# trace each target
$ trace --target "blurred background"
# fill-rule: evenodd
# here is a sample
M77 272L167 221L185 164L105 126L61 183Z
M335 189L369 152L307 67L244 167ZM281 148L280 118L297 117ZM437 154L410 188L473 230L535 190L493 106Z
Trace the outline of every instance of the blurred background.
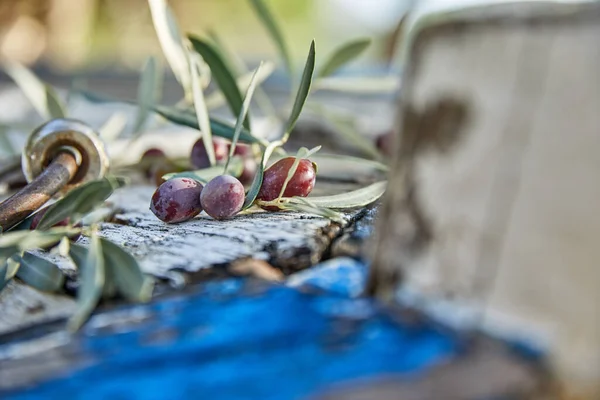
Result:
M147 0L0 0L0 52L2 56L59 75L64 75L96 71L109 71L123 73L139 70L146 57L150 55L162 56L152 22ZM268 4L276 15L290 48L295 64L303 63L310 40L315 38L320 55L329 53L333 48L353 38L368 36L373 38L373 44L363 56L353 64L354 68L370 68L377 70L386 67L398 23L412 0L268 0ZM217 33L229 48L250 62L262 59L277 60L276 51L266 32L246 0L170 0L170 4L183 31L198 34Z

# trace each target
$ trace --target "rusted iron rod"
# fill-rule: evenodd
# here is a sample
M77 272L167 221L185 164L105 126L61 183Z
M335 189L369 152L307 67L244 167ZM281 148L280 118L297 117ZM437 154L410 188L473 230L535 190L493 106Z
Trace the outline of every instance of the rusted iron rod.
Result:
M26 218L42 206L72 180L76 173L78 168L78 163L75 155L69 152L61 152L56 157L44 170L39 176L18 192L0 204L0 229L3 232L11 228Z

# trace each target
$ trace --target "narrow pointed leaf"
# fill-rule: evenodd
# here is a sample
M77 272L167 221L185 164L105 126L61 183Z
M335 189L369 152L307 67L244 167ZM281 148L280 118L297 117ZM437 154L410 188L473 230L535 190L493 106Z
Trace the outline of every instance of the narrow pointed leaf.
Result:
M77 291L77 309L74 315L70 319L68 323L68 328L73 331L79 329L88 319L98 304L102 295L105 282L105 263L100 241L97 235L91 235L89 248L76 245L71 246L71 257L78 268L80 285Z
M64 273L53 263L36 255L26 251L20 260L20 267L15 275L27 284L41 291L54 292L60 291L62 289L65 279Z
M318 77L323 77L331 75L344 65L360 55L371 43L371 38L361 38L348 42L335 50L319 70Z
M79 228L57 227L44 231L38 230L28 231L30 230L13 231L7 232L0 235L0 258L8 258L19 252L40 248L45 248L57 244L65 236L71 236L80 232Z
M289 75L291 78L293 75L293 68L289 51L280 28L271 11L265 3L264 0L250 0L250 3L253 7L257 15L269 33L278 50Z
M377 201L385 192L387 185L387 181L380 181L360 189L345 193L328 196L317 196L308 198L309 201L316 206L337 209L341 209L363 207ZM298 204L302 202L304 199L296 198L291 198L289 202Z
M163 73L158 67L156 59L153 57L149 57L143 67L140 77L137 96L138 110L133 129L133 140L140 136L146 126L148 118L154 105L158 102L161 91Z
M335 211L323 206L319 206L315 204L304 198L295 198L294 197L295 201L286 203L283 206L284 209L307 213L324 217L341 224L345 224L347 221L346 217L342 213Z
M176 78L183 88L186 94L186 98L191 98L191 90L190 92L191 79L188 62L182 40L181 33L174 16L166 0L148 0L154 26L164 55Z
M188 36L189 39L195 51L198 52L209 66L213 77L226 99L231 111L234 116L240 115L243 101L242 96L233 73L228 66L217 49L207 41L195 36ZM250 131L250 124L248 116L244 117L244 127Z
M88 182L72 190L68 193L60 200L53 204L42 218L38 225L37 229L42 230L46 229L67 218L72 217L72 223L78 222L74 220L79 218L92 211L101 204L118 188L124 186L125 182L122 178L102 178L104 179Z
M204 97L203 89L200 82L199 69L200 66L197 55L192 53L188 53L189 62L190 68L192 93L194 106L198 123L198 128L201 132L202 138L211 166L216 164L210 121L208 110Z
M8 283L17 273L20 266L20 256L16 255L10 258L0 260L0 292Z
M4 67L5 71L15 82L20 88L37 112L43 119L62 118L66 117L65 107L53 88L43 82L30 70L24 66L13 61L4 61Z
M153 280L142 272L139 265L133 256L119 246L106 239L100 239L102 247L107 273L113 280L119 293L129 300L133 301L144 302L149 300L152 294L153 284Z
M306 100L310 91L310 88L315 65L315 43L313 39L311 44L306 62L300 83L292 109L290 116L285 126L283 141L285 142L289 136L290 133L294 127L301 113Z
M198 129L198 118L193 114L179 109L163 106L155 106L155 111L170 121L176 124L186 126L191 128ZM230 140L233 139L234 131L234 127L226 123L213 118L211 120L211 130L213 135L225 138ZM246 143L258 143L263 144L263 141L251 135L248 130L242 129L239 140Z
M227 161L224 168L225 173L227 173L228 167L231 160L234 154L237 143L238 142L242 127L242 122L246 120L245 118L247 114L254 92L257 83L256 78L260 71L263 64L262 65L262 61L255 71L252 77L244 98L242 106L237 119L233 137L228 156Z

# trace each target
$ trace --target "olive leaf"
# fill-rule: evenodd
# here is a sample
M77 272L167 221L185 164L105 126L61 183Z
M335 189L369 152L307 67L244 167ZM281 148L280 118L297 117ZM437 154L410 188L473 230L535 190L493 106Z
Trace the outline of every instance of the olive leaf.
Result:
M70 217L73 224L86 214L92 211L101 204L112 194L114 190L125 185L126 181L122 178L110 177L88 182L69 191L62 199L51 205L39 223L37 229L42 230L46 229L65 219Z
M311 160L316 163L319 167L318 175L320 179L326 178L341 181L349 181L362 183L366 182L370 183L376 180L381 180L388 171L388 166L380 162L364 158L335 154L323 154L319 153L311 157Z
M72 236L80 233L80 229L67 227L56 227L44 231L38 230L31 231L27 230L12 231L4 233L0 236L0 258L8 258L23 251L39 248L44 248L55 245L65 236Z
M316 80L313 86L313 92L319 90L326 90L337 91L345 93L370 94L394 94L399 91L401 82L399 76L377 76L373 77L324 77Z
M20 259L18 254L9 258L0 260L0 292L4 288L9 281L14 277L18 270L20 266Z
M187 171L167 174L161 177L162 179L167 180L174 178L188 178L196 180L204 184L211 180L215 177L223 174L223 168L220 166L215 166L193 171ZM242 158L236 156L231 158L231 161L225 173L237 177L242 174L244 165Z
M293 68L289 51L280 29L271 11L264 2L263 0L250 0L250 3L260 20L268 31L278 50L289 75L291 78L293 75Z
M317 77L325 77L331 75L341 67L360 55L371 43L371 38L361 38L349 42L336 49L330 56L320 69Z
M71 258L78 268L80 285L77 291L77 309L73 316L69 319L68 326L69 330L74 331L80 328L87 320L101 299L104 289L106 271L105 270L105 262L99 237L95 233L90 236L90 244L88 248L77 245L72 245L70 251Z
M201 131L201 137L209 159L211 167L215 165L216 161L212 137L210 119L205 101L200 79L200 69L199 55L188 51L188 55L191 78L191 85L194 108L198 124L199 125L195 128Z
M26 251L20 258L20 266L15 275L27 284L41 291L56 292L62 289L65 279L64 273L53 263L34 254Z
M100 241L106 268L107 276L110 276L115 285L118 292L126 298L132 301L145 302L151 298L154 281L143 273L136 259L129 253L119 246L106 239L100 238Z
M20 88L34 108L43 119L63 118L66 116L65 107L61 100L56 93L53 88L41 81L31 70L16 62L5 60L3 63L4 70L15 82Z
M280 205L283 209L296 211L308 213L324 217L341 224L344 224L348 221L345 215L339 212L330 209L326 207L317 205L312 202L308 199L299 197L295 197L291 198L289 202L284 202Z
M132 141L138 138L145 127L152 108L158 102L162 87L162 81L163 75L162 71L158 68L156 59L150 56L145 63L142 69L139 80L137 97L138 111L133 128L133 132Z
M171 107L161 106L156 106L154 110L168 120L176 124L198 129L198 120L196 115L187 111ZM213 135L225 138L230 140L233 139L234 131L234 127L226 123L213 118L210 119L211 129ZM254 137L247 129L242 129L239 140L246 143L258 143L262 145L266 145L264 140Z
M230 161L232 158L241 132L242 124L247 114L254 92L257 83L256 78L261 69L263 63L261 62L258 67L255 71L252 77L244 98L244 100L237 119L233 137L228 156L227 161L224 168L225 173L227 173L228 168Z
M191 76L187 58L180 31L172 11L165 0L148 0L155 30L157 34L161 47L166 59L176 78L184 90L186 99L190 100L192 95L191 90Z
M301 147L298 151L296 155L293 163L289 170L285 180L283 184L277 199L281 199L289 183L293 177L298 167L301 160L309 157L317 152L321 149L321 146L318 146L310 150L305 147Z
M292 109L291 113L285 125L284 134L281 141L286 142L300 115L306 100L310 91L310 88L315 65L315 43L313 39L311 44L299 86Z
M214 48L212 44L207 41L195 36L188 36L194 50L198 52L209 66L216 82L226 99L230 109L233 115L237 116L241 114L243 99L235 79L234 75L222 57L219 51ZM245 128L250 130L250 124L248 116L246 115L243 122Z
M308 200L314 205L318 207L324 207L336 209L342 209L362 207L371 204L379 199L385 192L387 184L387 181L380 181L359 189L341 194L326 196L321 196L309 197ZM292 203L298 204L303 203L305 199L294 197L289 200Z
M267 146L262 155L261 162L258 164L256 173L254 177L250 188L246 194L244 203L241 210L245 210L252 206L257 197L262 185L264 175L264 171L270 157L275 150L284 143L281 141L274 141Z

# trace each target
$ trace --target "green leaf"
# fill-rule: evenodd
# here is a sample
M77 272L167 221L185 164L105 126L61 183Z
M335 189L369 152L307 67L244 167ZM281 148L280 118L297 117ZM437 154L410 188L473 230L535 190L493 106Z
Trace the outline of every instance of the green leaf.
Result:
M257 83L256 78L263 64L262 61L255 71L252 77L244 98L244 100L239 114L237 119L233 137L228 156L227 161L224 168L225 173L227 173L228 168L230 161L232 158L241 132L242 126L242 121L244 121L248 111L253 95L255 88Z
M162 81L163 75L161 70L157 67L157 63L155 57L149 57L144 65L140 75L137 97L138 111L133 129L133 134L132 141L139 137L146 125L148 118L153 107L158 102L161 91Z
M293 68L289 51L279 27L271 11L263 0L250 0L250 2L261 21L269 33L273 41L274 41L282 59L290 77L293 77Z
M188 55L190 68L192 93L194 106L198 123L198 128L201 132L202 140L208 156L211 166L215 166L216 162L213 143L210 120L207 107L205 102L203 90L200 81L200 65L196 54L190 53Z
M319 153L310 158L317 164L319 168L318 175L320 179L325 178L343 181L350 181L362 183L368 183L382 179L389 169L386 165L377 161L362 158L336 154L323 154Z
M171 9L165 0L148 0L154 26L164 55L176 78L186 93L186 99L191 99L191 79L187 56L183 45L181 33Z
M315 63L315 43L313 39L311 44L306 62L300 83L292 109L290 116L285 126L284 135L282 139L283 142L287 141L290 133L294 127L300 115L310 90Z
M44 231L38 230L28 231L30 230L13 231L7 232L0 235L0 258L7 258L17 253L38 248L45 248L56 244L65 236L72 236L80 232L79 228L57 227Z
M99 128L98 132L100 137L105 143L109 143L115 140L121 133L124 129L127 123L127 118L126 113L118 112L111 115L107 121Z
M17 254L11 258L0 260L0 292L6 285L15 275L17 273L20 266L20 258Z
M85 183L67 193L62 199L51 205L39 223L37 229L40 230L48 229L57 223L67 218L71 217L71 223L77 222L79 218L92 211L106 200L112 194L114 190L125 185L125 179L111 177Z
M289 199L294 201L292 201L282 204L283 209L290 210L312 214L324 217L332 220L338 223L343 224L347 223L347 219L342 213L335 211L323 206L319 206L313 203L309 199L297 197Z
M234 116L240 115L243 101L242 96L235 79L234 75L222 57L219 51L214 48L212 44L200 38L193 36L187 36L193 47L203 58L210 68L213 76L226 99L230 109ZM244 117L244 127L250 131L250 124L248 116Z
M195 115L186 111L171 107L161 106L155 107L155 111L170 121L176 124L198 129L198 120ZM225 138L230 140L233 139L234 133L234 127L226 123L213 118L211 118L211 130L213 135ZM239 140L246 143L258 143L264 145L264 141L251 135L249 131L242 129Z
M360 189L345 193L334 195L309 197L308 200L316 206L337 209L341 209L363 207L377 201L385 192L387 184L387 181L380 181ZM290 199L290 203L300 204L304 202L304 199L294 197Z
M168 180L174 178L188 178L196 180L204 184L206 183L215 177L223 174L223 166L215 166L193 171L187 171L167 174L162 177L163 179ZM232 158L229 166L225 173L237 177L241 175L243 171L244 163L242 158L237 156Z
M77 265L79 272L79 287L77 291L77 309L74 315L69 319L68 326L69 330L74 331L80 328L88 319L99 302L103 293L106 273L105 268L105 263L100 240L96 234L91 235L89 249L75 244L71 246L70 255L73 261Z
M242 209L243 210L247 209L252 206L261 188L264 175L264 171L269 159L274 151L284 143L281 141L274 141L267 146L263 153L262 158L260 163L257 167L257 170L250 188L246 194L245 200Z
M12 61L4 61L3 66L6 72L15 82L21 89L34 108L43 119L64 118L66 114L64 105L52 87L42 82L31 70L16 62Z
M400 79L396 76L383 76L381 77L329 77L317 79L313 86L313 92L320 90L325 90L338 91L344 93L371 94L394 94L398 92L400 88Z
M65 276L61 270L53 263L47 260L37 256L29 252L25 252L20 261L20 267L15 275L27 284L41 291L56 292L61 290L65 280Z
M143 274L137 261L132 255L117 245L108 240L100 238L100 240L108 274L114 282L119 293L131 301L145 302L151 298L153 286L153 280L147 276Z
M317 76L322 77L328 76L332 74L345 64L357 57L371 44L371 38L361 38L349 42L336 49L322 66Z

